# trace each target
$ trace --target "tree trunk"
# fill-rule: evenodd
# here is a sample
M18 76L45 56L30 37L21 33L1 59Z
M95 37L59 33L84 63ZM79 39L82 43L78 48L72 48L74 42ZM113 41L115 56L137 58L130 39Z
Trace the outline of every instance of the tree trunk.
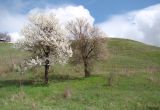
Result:
M45 53L46 57L45 64L45 84L48 84L48 76L50 63L49 58L50 51L50 47L48 46L46 46L46 50Z
M45 84L48 84L48 78L49 66L49 61L50 60L46 59L45 64Z
M87 61L85 59L84 63L84 67L85 77L89 77L90 75L89 66Z

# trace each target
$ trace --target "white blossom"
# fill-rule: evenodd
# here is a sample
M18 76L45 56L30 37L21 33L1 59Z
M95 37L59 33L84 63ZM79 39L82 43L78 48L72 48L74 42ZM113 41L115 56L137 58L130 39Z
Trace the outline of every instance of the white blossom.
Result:
M32 53L32 58L28 63L28 65L43 65L43 64L46 59L45 52L48 51L47 49L49 46L49 56L47 57L51 63L55 64L54 63L58 62L62 63L66 63L69 58L70 57L72 56L72 52L69 41L66 36L65 34L65 30L60 27L58 20L54 14L52 13L34 13L29 16L29 23L26 25L24 27L21 32L24 37L25 37L24 39L19 41L18 44L19 47Z

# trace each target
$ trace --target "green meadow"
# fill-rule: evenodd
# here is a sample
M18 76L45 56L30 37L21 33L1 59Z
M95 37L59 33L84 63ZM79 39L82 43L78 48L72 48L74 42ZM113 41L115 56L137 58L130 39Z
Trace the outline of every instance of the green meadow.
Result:
M44 85L43 83L44 67L40 67L28 70L22 75L17 71L13 69L14 64L20 63L27 54L27 53L16 49L12 44L4 43L0 43L0 110L160 110L160 48L148 45L135 41L123 39L117 39L113 38L108 40L106 44L109 54L106 60L100 61L95 61L92 71L92 77L84 78L83 65L74 65L70 64L62 65L56 64L58 65L51 66L49 74L49 85Z

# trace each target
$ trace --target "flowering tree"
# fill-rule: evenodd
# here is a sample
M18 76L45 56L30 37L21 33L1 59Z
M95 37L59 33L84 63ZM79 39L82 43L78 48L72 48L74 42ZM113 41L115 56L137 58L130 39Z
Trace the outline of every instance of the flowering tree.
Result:
M72 51L70 47L69 42L65 36L65 32L60 26L57 19L56 18L52 13L34 13L36 14L31 14L29 17L29 22L22 30L22 34L25 38L18 43L20 47L21 48L28 51L32 54L32 59L30 63L28 64L33 65L44 65L45 67L45 82L47 85L48 81L48 73L50 64L53 63L53 64L57 62L62 63L66 63L67 59L72 56Z

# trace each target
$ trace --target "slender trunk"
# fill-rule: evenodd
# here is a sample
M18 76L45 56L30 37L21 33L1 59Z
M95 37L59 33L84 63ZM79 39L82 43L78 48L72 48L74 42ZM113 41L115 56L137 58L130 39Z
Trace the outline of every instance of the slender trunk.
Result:
M50 63L49 58L50 51L50 47L48 46L46 46L46 50L45 55L46 55L45 66L45 84L48 84L48 76Z
M48 84L48 78L49 66L49 61L50 60L46 59L45 64L45 84Z
M89 77L90 75L89 66L87 61L85 59L84 61L84 67L85 77Z

